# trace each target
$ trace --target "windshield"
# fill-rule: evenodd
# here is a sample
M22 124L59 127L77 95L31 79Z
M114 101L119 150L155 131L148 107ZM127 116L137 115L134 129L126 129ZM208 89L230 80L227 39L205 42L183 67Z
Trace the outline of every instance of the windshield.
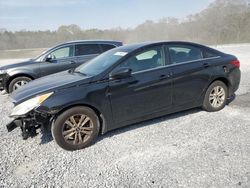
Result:
M116 49L112 49L114 50L110 50L104 53L89 61L88 62L81 65L75 69L75 72L79 72L86 75L94 76L99 74L106 70L119 60L128 53L126 52L117 52L118 50Z

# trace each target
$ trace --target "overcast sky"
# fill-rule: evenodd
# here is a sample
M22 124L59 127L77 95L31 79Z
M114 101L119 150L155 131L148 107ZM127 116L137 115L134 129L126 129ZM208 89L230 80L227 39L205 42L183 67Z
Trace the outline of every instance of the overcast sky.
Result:
M126 28L132 28L142 23L147 20L151 20L156 21L165 17L170 17L183 18L188 15L196 13L206 8L213 0L0 0L0 28L3 28L14 31L23 29L28 30L56 30L61 25L77 24L84 29L97 28L102 29L106 29L119 27Z

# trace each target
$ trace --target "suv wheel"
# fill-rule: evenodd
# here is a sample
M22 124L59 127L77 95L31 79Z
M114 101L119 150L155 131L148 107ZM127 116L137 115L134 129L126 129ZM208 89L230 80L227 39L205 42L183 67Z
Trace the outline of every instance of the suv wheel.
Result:
M66 150L70 150L70 151L82 149L91 145L96 139L98 135L100 126L98 117L92 109L85 107L74 107L64 112L60 115L59 115L55 121L54 125L52 125L52 134L57 144L61 147Z
M8 89L8 92L11 93L16 90L20 88L22 86L26 84L31 81L32 81L32 79L28 77L18 77L14 79L10 82Z
M203 109L207 110L205 111L213 112L218 111L224 108L225 107L228 96L228 89L226 85L223 82L219 81L215 81L209 86L206 92L203 104Z

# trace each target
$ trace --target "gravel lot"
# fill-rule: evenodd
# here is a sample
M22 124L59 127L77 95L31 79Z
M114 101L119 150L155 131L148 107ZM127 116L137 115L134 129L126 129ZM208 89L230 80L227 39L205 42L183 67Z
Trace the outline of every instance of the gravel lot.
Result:
M167 116L113 131L103 136L92 146L84 150L73 152L68 152L59 148L48 133L23 142L18 129L8 134L5 125L9 122L8 115L12 109L7 95L0 95L0 112L1 116L0 123L0 154L1 158L0 165L0 187L108 187L232 187L250 187L250 69L250 45L219 47L223 51L234 54L241 60L242 79L240 88L237 93L237 99L220 112L208 113L199 109L195 109ZM10 64L11 60L0 62Z

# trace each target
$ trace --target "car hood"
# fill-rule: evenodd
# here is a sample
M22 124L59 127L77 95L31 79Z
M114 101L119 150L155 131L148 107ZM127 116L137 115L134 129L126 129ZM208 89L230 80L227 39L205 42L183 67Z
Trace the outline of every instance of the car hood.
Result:
M17 90L12 93L10 97L13 103L18 104L40 94L47 93L53 91L55 91L63 88L75 86L79 84L84 84L88 83L92 80L91 77L86 76L79 73L71 73L68 71L63 71L65 72L61 72L44 77L38 79L30 82L26 85L23 86Z
M1 70L6 70L19 67L25 66L35 63L32 59L30 60L29 60L17 63L7 65L0 67Z

